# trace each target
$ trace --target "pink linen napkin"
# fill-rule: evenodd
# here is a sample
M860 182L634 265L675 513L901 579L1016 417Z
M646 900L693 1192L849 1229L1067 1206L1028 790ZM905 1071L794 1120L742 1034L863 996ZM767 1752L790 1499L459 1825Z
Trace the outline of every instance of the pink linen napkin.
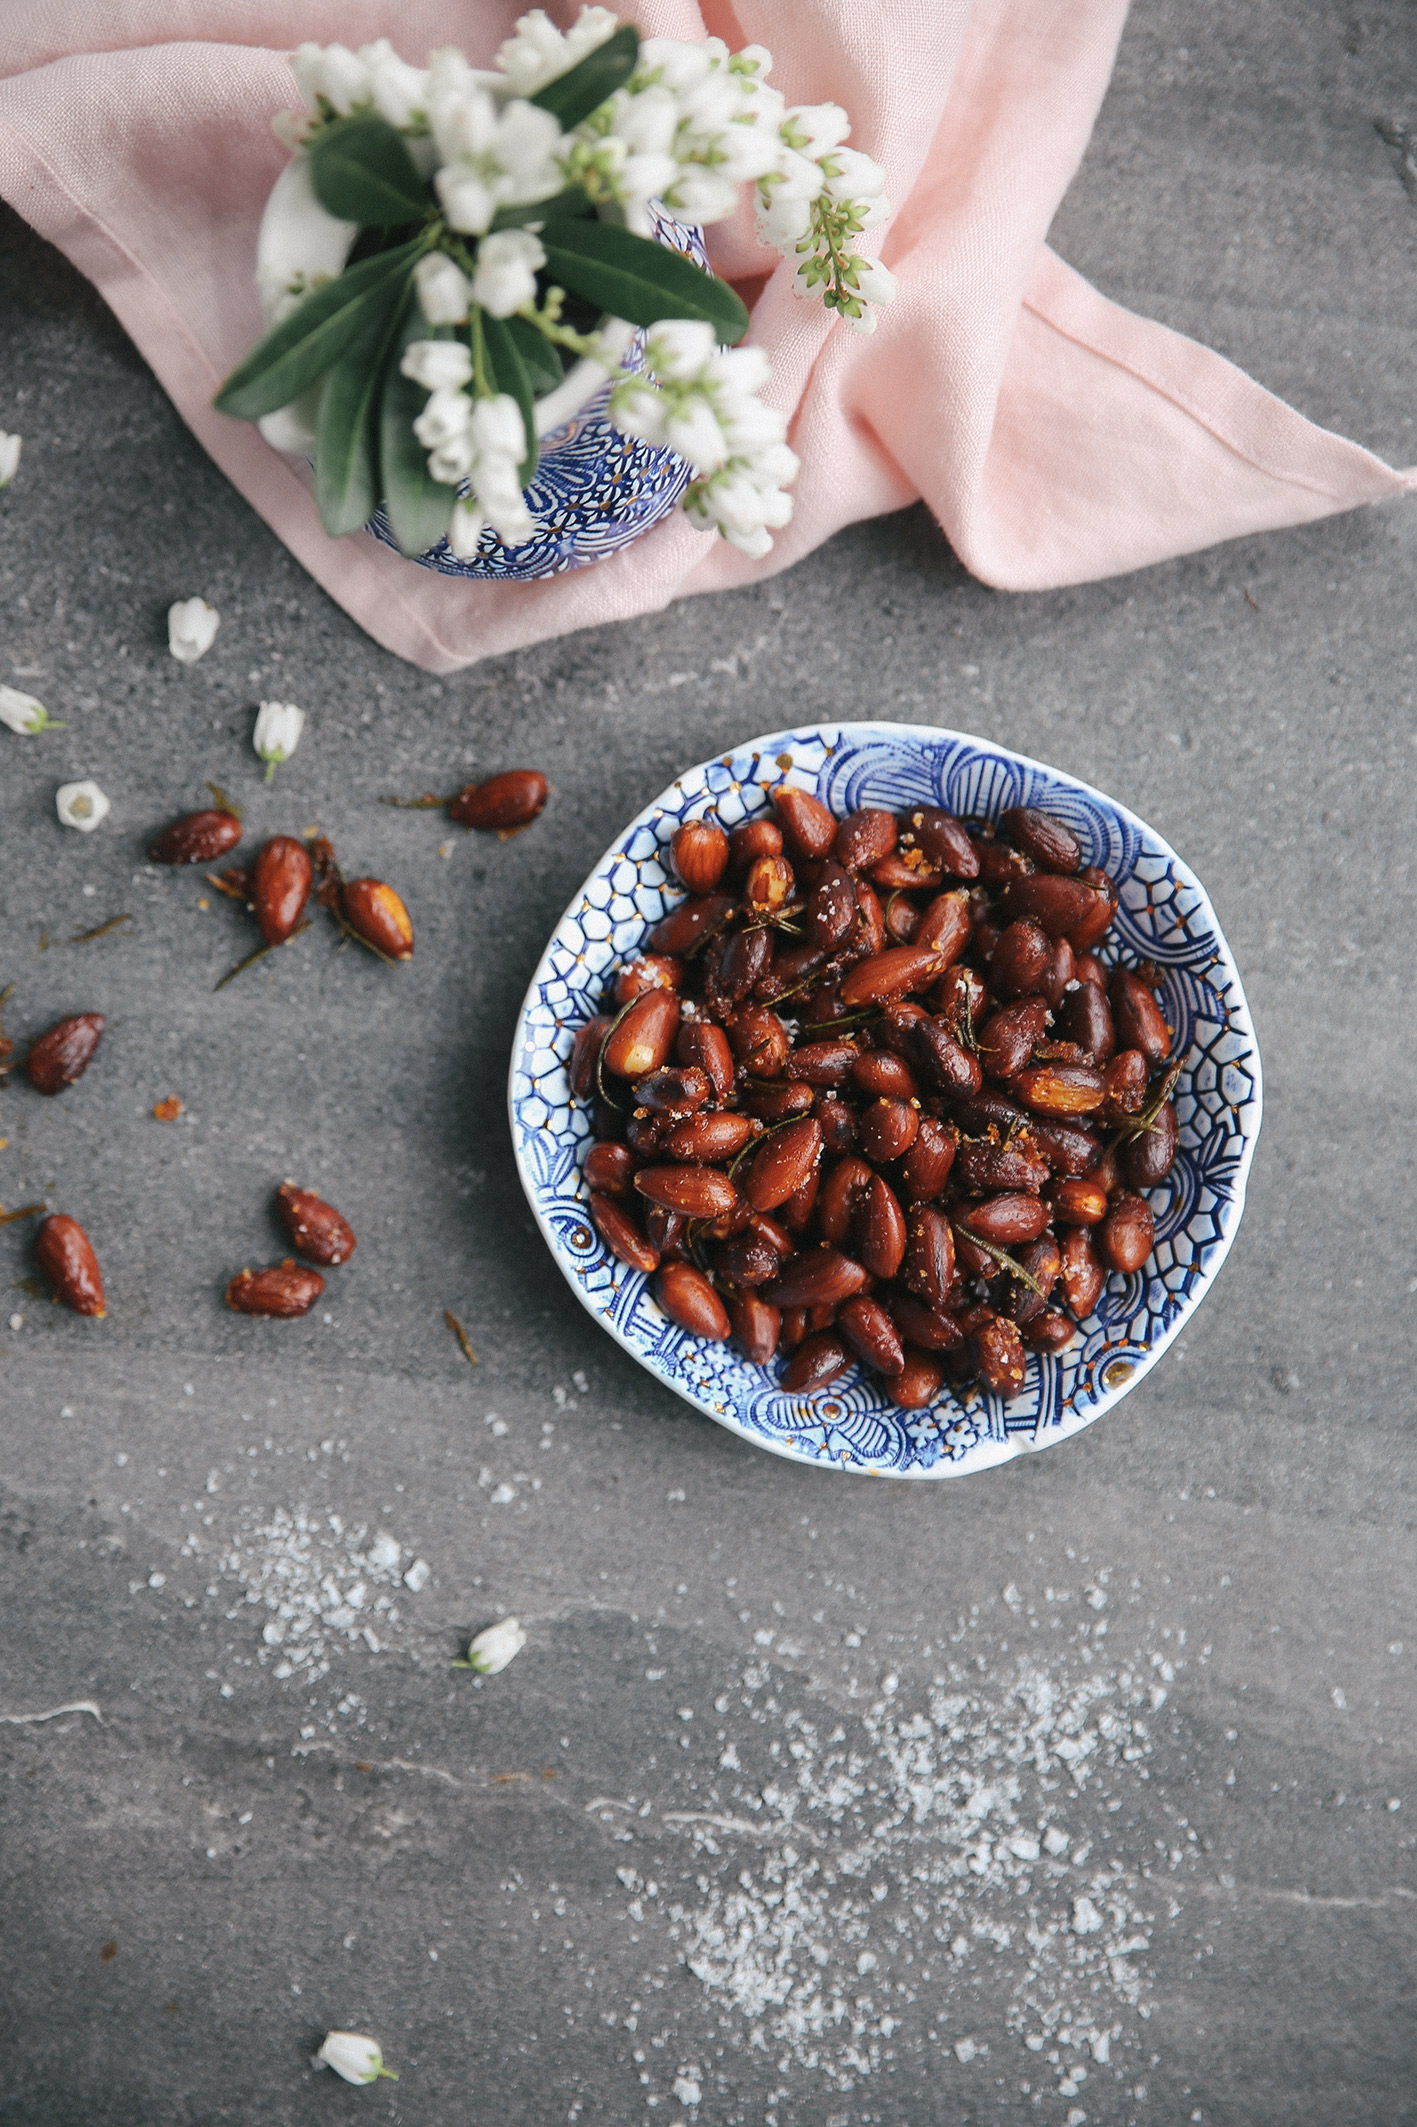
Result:
M9 0L0 27L0 194L97 285L209 453L322 586L380 643L429 670L446 672L547 637L662 607L678 596L738 585L792 564L845 524L925 498L965 566L991 586L1025 591L1102 578L1246 533L1304 522L1417 487L1366 450L1310 423L1216 354L1106 300L1046 248L1045 235L1086 143L1110 73L1126 0L642 0L623 9L648 33L765 43L775 55L774 81L793 102L841 101L853 116L853 142L883 163L896 212L878 246L901 288L873 338L855 334L792 295L789 268L755 244L747 214L709 233L714 264L744 293L802 464L793 521L760 564L674 517L612 561L534 584L474 584L426 572L363 535L334 542L323 533L304 470L210 406L217 385L261 331L253 274L259 214L286 156L271 132L272 115L300 102L284 53L304 38L358 45L385 34L410 61L452 42L485 64L527 0L68 0Z

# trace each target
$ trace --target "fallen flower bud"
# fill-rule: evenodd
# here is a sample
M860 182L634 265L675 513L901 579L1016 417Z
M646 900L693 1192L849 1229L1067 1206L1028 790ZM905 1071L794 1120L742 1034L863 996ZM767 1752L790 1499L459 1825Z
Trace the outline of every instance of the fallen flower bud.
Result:
M329 2066L347 2082L366 2086L382 2077L397 2080L397 2074L385 2067L380 2046L373 2038L349 2032L333 2031L328 2033L313 2060L317 2067Z
M50 718L46 709L36 698L6 685L0 685L0 721L19 735L35 735L47 729L66 728L61 721Z
M199 596L173 603L168 612L169 648L173 658L185 664L195 663L212 647L220 624L220 615L216 609Z
M465 1657L455 1661L451 1666L470 1669L482 1675L494 1675L504 1670L526 1643L528 1635L515 1617L507 1617L484 1629L471 1639Z
M260 704L253 735L253 747L266 766L266 781L270 782L277 766L286 762L297 748L303 729L305 718L304 711L294 704L269 701Z
M19 435L0 431L0 490L8 486L18 470L22 448L22 439Z
M110 801L94 780L85 780L61 786L56 793L56 809L61 823L86 833L94 830L110 811Z

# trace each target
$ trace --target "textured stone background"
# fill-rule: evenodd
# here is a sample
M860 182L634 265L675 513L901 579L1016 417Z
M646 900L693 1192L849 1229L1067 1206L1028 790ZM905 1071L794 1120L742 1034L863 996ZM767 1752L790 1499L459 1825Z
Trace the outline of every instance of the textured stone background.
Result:
M1414 523L1410 508L1357 515L1077 591L1010 601L967 581L921 512L854 529L783 579L436 682L386 657L319 594L207 462L93 293L12 216L0 220L1 426L25 432L24 472L0 503L0 678L32 686L69 728L0 750L0 974L21 1039L75 1008L110 1016L97 1066L54 1103L15 1082L0 1103L0 1202L43 1196L80 1214L103 1254L111 1315L88 1325L33 1297L27 1229L0 1230L0 1768L5 2127L319 2120L827 2123L1114 2122L1385 2126L1414 2118L1413 1308L1411 1025ZM1266 1059L1267 1115L1243 1231L1195 1327L1116 1415L1067 1448L960 1485L900 1488L812 1475L746 1448L677 1405L596 1330L553 1270L516 1187L501 1106L512 1017L547 932L604 843L680 766L795 715L873 713L982 731L1101 784L1155 823L1206 879L1245 976ZM1374 119L1417 110L1408 11L1400 5L1142 0L1056 244L1109 292L1220 347L1317 418L1410 463L1417 214ZM312 934L218 996L212 982L246 947L243 919L190 877L144 869L148 831L201 798L209 776L240 796L253 834L322 823L350 862L394 879L415 914L418 959L396 974ZM310 1687L281 1677L247 1587L306 1511L321 1569L385 1530L432 1572L375 1634L317 1623L330 1666ZM278 1247L269 1195L287 1172L321 1186L353 1219L360 1253L305 1323L257 1326L220 1307L226 1275ZM545 767L556 795L536 830L502 847L375 802L523 761ZM307 2066L327 2025L375 2031L403 2079L358 2093ZM531 1645L502 1679L479 1684L445 1666L464 1635L506 1609L528 1621ZM254 702L274 694L311 710L300 755L266 790L248 751ZM223 611L217 650L190 672L165 654L166 604L198 590ZM56 828L54 784L93 772L115 805L92 839ZM103 942L38 950L123 909L136 921ZM1048 1822L1072 1844L1035 1862L1007 1844ZM1039 1748L1072 1726L1095 1738L1075 1767ZM471 1371L441 1324L451 1305L482 1359ZM174 1091L188 1113L165 1128L148 1111ZM1075 1896L1094 1900L1103 1925L1078 1935Z

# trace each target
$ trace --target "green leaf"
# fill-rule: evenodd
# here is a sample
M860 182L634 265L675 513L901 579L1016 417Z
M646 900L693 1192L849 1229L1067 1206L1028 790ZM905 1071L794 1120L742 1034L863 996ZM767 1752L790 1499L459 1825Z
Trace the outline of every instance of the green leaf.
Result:
M556 347L533 325L524 318L513 316L505 321L505 327L515 344L534 395L540 397L557 388L564 379L565 371Z
M289 404L327 371L362 330L386 283L407 272L420 251L420 244L414 241L361 263L307 295L292 314L265 334L227 379L213 402L218 410L237 418L254 420Z
M383 381L379 413L379 470L385 508L400 551L412 559L430 550L447 534L456 498L456 488L434 480L428 470L428 454L413 433L412 425L422 412L428 395L425 388L400 373L399 360L411 340L445 336L438 332L431 333L416 312L401 334Z
M366 326L331 370L321 396L316 435L315 493L324 528L332 538L358 531L372 515L378 500L376 417L383 377L392 350L399 342L411 294L406 284L387 293L382 307L373 310Z
M321 204L338 218L365 226L385 227L425 219L433 202L415 166L403 139L395 128L371 112L338 120L325 127L312 141L307 152L313 186Z
M581 185L575 184L545 200L508 205L497 210L491 225L492 231L543 223L551 220L583 218L593 212L593 201Z
M507 323L483 312L482 323L485 356L497 389L514 397L521 411L527 438L527 453L519 470L523 488L536 469L538 455L532 387L516 342L508 330Z
M528 100L553 114L564 131L571 131L592 113L629 78L638 62L640 35L634 26L626 24L563 75L552 81Z
M736 343L748 328L748 313L733 289L674 250L599 220L558 224L543 233L548 275L604 312L644 327L670 317L709 321L722 344Z

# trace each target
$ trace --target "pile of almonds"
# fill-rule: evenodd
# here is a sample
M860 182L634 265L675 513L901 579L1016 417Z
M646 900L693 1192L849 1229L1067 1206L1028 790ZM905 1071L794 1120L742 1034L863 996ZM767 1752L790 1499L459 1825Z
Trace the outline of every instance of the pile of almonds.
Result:
M772 812L727 831L710 817L686 823L672 838L672 863L688 893L615 975L605 1010L578 1030L571 1062L572 1093L591 1108L594 1136L583 1164L594 1224L619 1260L655 1278L660 1307L691 1334L737 1343L760 1366L783 1354L782 1387L811 1394L859 1360L880 1375L896 1404L915 1409L973 1381L1006 1398L1024 1387L1026 1349L1060 1352L1095 1306L1109 1271L1139 1272L1154 1247L1148 1192L1166 1178L1177 1152L1172 1033L1156 1001L1154 968L1106 968L1096 954L1117 912L1117 889L1062 821L1025 807L975 829L936 807L861 810L839 821L812 795L783 783L772 794Z

